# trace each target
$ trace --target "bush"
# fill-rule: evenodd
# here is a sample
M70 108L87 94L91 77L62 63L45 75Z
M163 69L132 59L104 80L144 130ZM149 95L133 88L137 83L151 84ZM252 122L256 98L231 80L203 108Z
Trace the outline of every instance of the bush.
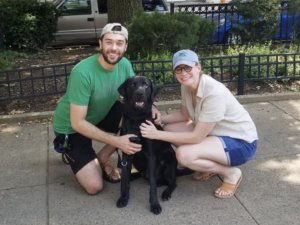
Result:
M2 58L0 55L0 70L2 70L9 69L11 65L9 61L5 58Z
M245 67L245 76L249 78L256 78L260 76L262 78L266 78L270 74L274 74L279 77L286 72L289 74L295 74L296 71L299 71L300 67L299 65L291 63L281 63L284 62L293 62L293 60L299 61L300 59L299 57L293 58L293 55L281 56L278 57L277 54L289 52L297 52L297 46L295 45L283 46L282 45L274 46L273 47L272 42L269 42L265 44L260 44L244 46L232 46L228 48L224 55L237 55L242 52L249 56L250 55L254 56L250 58L246 58L245 64L250 65ZM230 62L236 65L238 64L238 59L235 59ZM233 70L233 74L238 74L238 70L234 71Z
M16 52L17 51L5 50L6 51L2 50L2 52L0 49L0 71L3 70L11 69L12 65L12 64L16 59L21 58L25 58L28 56L24 53ZM2 79L0 76L0 80Z
M49 42L53 39L53 34L56 30L57 19L54 5L50 3L39 2L35 0L0 0L0 27L4 35L4 47L14 49L36 50L45 46Z
M282 0L267 0L269 1L254 0L248 1L236 0L231 1L236 5L238 12L239 16L237 16L232 19L233 25L232 33L237 36L241 38L243 43L252 42L259 42L273 39L272 36L275 33L276 27L277 22L278 24L279 9L278 7L281 1Z
M212 37L214 25L211 21L205 20L196 15L179 13L172 14L154 13L148 14L150 13L138 12L133 18L127 26L130 34L128 52L132 60L140 57L144 57L148 55L155 54L166 51L174 52L180 49L188 48L193 49L200 44L208 44Z
M288 6L288 13L292 14L296 14L298 18L297 28L296 28L298 32L296 32L296 36L294 41L297 43L298 43L298 52L300 49L299 47L300 43L300 15L299 11L300 13L300 0L292 0L294 1L289 1L288 4L289 8Z

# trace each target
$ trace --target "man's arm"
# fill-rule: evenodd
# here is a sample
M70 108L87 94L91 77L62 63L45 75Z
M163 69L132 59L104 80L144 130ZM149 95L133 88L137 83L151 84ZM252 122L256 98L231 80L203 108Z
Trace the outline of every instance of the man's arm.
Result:
M141 145L130 142L129 137L133 136L135 135L132 135L116 136L103 131L87 121L86 120L87 110L87 106L83 106L72 104L70 106L70 119L72 128L77 132L87 137L92 139L118 148L125 152L125 153L130 154L141 150Z

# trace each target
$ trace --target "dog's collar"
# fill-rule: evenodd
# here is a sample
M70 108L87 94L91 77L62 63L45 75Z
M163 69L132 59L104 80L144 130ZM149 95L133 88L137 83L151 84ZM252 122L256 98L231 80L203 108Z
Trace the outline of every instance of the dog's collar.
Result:
M151 113L144 113L140 114L130 113L126 112L128 113L124 113L123 117L129 119L137 121L143 121L148 118L150 117L151 119Z

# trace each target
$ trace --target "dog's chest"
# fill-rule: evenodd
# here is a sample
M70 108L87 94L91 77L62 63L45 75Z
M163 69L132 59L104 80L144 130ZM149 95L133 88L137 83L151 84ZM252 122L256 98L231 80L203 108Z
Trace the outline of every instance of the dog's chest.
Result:
M124 119L124 122L122 127L123 129L124 134L134 134L140 136L140 128L139 128L141 124L141 122L139 122L133 119Z
M134 134L140 137L141 137L140 129L140 125L146 121L147 120L151 120L151 117L149 117L149 118L144 115L142 116L136 115L133 115L129 116L124 116L123 120L122 131L123 129L123 134Z

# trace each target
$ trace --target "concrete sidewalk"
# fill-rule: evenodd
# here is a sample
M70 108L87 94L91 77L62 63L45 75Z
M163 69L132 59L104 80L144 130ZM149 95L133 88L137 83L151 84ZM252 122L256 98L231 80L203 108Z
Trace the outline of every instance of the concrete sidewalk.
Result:
M161 203L163 210L161 214L155 217L149 210L148 185L142 178L131 183L131 197L128 207L120 209L115 206L119 193L119 184L106 183L104 192L95 196L89 196L85 194L76 182L70 169L61 160L60 155L54 152L52 143L53 135L51 124L48 120L36 121L24 121L24 117L2 118L0 122L0 150L1 154L0 171L0 225L51 225L58 224L87 225L91 224L116 225L148 225L155 224L168 225L205 224L209 225L220 224L264 225L299 224L300 218L299 208L300 204L300 98L291 100L272 101L280 97L264 99L260 102L241 100L256 123L260 139L259 146L256 157L241 168L243 172L243 180L233 199L221 200L214 197L213 192L221 180L217 177L203 183L192 180L190 176L178 178L178 187L169 201ZM165 107L161 104L166 113L172 109Z

